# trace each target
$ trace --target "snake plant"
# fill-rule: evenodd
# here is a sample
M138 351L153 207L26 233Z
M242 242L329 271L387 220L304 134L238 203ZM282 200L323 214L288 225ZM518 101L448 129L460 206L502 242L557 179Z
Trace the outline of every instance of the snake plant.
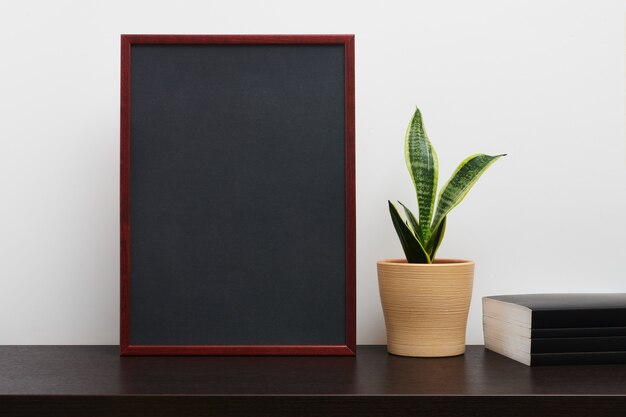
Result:
M394 204L389 201L389 208L392 221L407 259L408 263L433 263L438 249L445 233L447 216L451 210L459 204L484 172L497 160L506 154L491 156L483 154L474 154L462 161L453 174L440 191L436 207L435 206L438 178L438 162L437 155L425 131L420 110L416 108L405 135L405 156L407 167L415 187L418 205L418 214L417 218L403 203L399 202L406 216L406 221L402 217Z

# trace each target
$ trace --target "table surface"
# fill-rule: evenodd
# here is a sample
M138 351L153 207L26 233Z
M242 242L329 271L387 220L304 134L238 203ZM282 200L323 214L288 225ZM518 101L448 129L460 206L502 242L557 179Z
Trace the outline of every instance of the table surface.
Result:
M432 359L399 357L387 354L385 346L358 346L357 357L119 357L117 346L0 346L0 395L203 395L212 396L235 395L298 395L364 396L459 395L463 396L510 395L626 395L626 365L600 365L529 367L487 350L482 346L468 346L464 356Z

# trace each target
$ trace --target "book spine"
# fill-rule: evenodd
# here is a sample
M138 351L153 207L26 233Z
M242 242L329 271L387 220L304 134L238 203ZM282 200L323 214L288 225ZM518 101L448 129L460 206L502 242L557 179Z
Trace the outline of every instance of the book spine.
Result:
M568 338L558 338L532 339L531 344L531 353L555 353L584 352L605 352L626 351L626 337L622 336L616 337L590 337Z
M626 352L589 352L583 353L577 352L575 353L549 353L531 354L531 366L554 365L594 364L622 364L626 363Z
M626 327L584 327L580 328L563 328L541 329L531 329L531 339L554 338L588 337L626 336Z
M532 310L532 323L531 328L536 329L569 328L598 327L626 327L626 308L614 308L610 309L577 309L555 310Z

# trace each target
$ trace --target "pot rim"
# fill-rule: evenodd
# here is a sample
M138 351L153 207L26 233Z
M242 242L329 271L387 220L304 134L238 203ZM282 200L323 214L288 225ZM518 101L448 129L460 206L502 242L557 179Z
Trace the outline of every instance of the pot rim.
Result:
M379 265L398 265L396 266L404 265L407 267L424 267L429 268L440 267L450 267L470 265L474 265L474 262L471 260L467 260L451 258L437 258L434 263L430 264L420 263L408 263L405 258L392 258L390 259L386 259L378 260L377 263Z

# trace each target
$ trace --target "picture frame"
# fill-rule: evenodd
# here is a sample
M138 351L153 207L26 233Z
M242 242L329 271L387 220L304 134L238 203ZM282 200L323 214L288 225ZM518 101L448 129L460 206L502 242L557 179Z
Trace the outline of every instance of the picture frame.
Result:
M121 35L120 210L120 355L354 355L356 351L356 289L354 35ZM233 169L244 162L245 168Z

